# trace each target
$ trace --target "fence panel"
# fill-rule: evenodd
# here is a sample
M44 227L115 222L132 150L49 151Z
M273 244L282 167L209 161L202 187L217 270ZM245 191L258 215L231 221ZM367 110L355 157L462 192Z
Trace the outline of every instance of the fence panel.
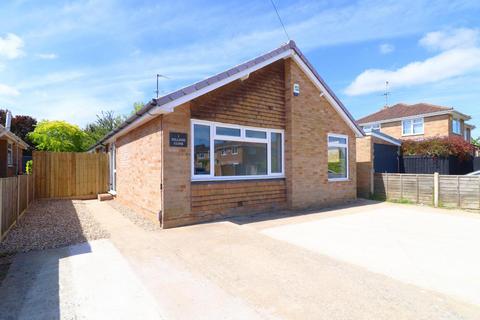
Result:
M459 175L455 176L447 175L439 175L438 185L435 185L434 175L424 174L419 175L409 174L398 174L376 173L374 179L374 190L376 198L391 200L407 200L414 203L433 205L435 190L438 190L439 202L439 206L469 209L480 209L480 176L465 176Z
M0 229L0 234L3 238L3 236L15 222L18 216L18 181L17 177L12 177L8 178L1 178L0 181L1 194L0 213L1 226Z
M35 191L36 198L63 198L86 197L94 197L99 193L107 192L109 179L108 174L108 156L104 153L81 153L59 152L33 152L33 170L35 177Z

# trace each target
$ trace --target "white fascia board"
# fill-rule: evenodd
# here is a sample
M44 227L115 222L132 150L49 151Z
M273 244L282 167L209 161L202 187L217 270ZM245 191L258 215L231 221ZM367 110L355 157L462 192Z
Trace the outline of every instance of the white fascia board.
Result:
M388 142L397 146L401 146L401 142L400 144L399 142L388 138L381 135L379 135L374 132L370 132L365 134L368 136L372 136L377 138Z
M394 122L398 121L415 119L420 118L424 118L441 115L448 114L452 114L453 110L445 110L447 111L442 111L430 113L404 117L388 119L384 120L367 122L359 122L358 124L361 126L365 126L375 124L380 124Z
M174 108L179 106L203 95L228 84L236 80L247 77L249 74L258 70L279 60L293 56L294 50L289 49L273 57L235 74L231 76L200 89L160 106L155 107L153 108L120 131L105 141L105 143L110 143L120 136L123 135L137 127L156 116L156 115L170 113L174 111Z
M329 92L317 78L310 69L297 54L293 54L293 59L302 70L314 84L324 95L324 96L334 108L337 112L342 118L351 128L355 133L357 137L364 137L364 134L358 128L352 120L347 115L342 108L335 99L331 96Z

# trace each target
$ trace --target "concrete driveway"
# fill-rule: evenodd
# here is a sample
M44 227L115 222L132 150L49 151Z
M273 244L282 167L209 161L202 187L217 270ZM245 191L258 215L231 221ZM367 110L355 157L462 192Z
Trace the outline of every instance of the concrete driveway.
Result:
M305 222L293 219L286 225L270 227L265 225L261 230L263 234L333 258L360 266L377 273L383 274L392 278L424 288L440 292L467 302L480 305L480 255L477 248L480 243L480 215L456 211L449 211L409 205L399 205L386 203L366 207L350 214L341 214Z

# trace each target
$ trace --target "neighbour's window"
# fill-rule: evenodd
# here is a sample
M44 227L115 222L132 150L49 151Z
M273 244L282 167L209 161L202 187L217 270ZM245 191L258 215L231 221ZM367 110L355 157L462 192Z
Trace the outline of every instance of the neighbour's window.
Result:
M283 176L284 168L283 160L284 156L284 134L283 130L255 128L196 120L192 120L192 162L192 180L227 180L278 177ZM200 153L204 154L201 159Z
M466 141L471 142L471 130L470 128L466 128L465 131L464 136Z
M12 144L8 143L7 146L7 162L8 166L13 166L13 155Z
M328 134L328 179L332 181L339 180L344 180L348 179L348 136L335 134Z
M452 132L455 134L461 135L461 123L460 119L457 119L453 118L452 121Z
M424 132L424 119L422 118L418 118L414 119L404 120L402 122L402 134L405 135L412 135L423 134Z
M363 128L364 132L365 132L380 131L381 127L379 123L375 124L367 125L363 126Z

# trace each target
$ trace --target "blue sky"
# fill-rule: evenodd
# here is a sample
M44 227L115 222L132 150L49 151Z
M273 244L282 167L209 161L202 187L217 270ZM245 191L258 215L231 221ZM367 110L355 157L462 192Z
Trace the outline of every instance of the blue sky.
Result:
M40 119L63 119L83 126L102 110L112 110L127 114L135 101L147 101L154 97L156 73L166 74L170 79L161 79L160 86L163 94L221 71L279 46L287 41L269 1L127 1L101 0L79 1L18 0L0 2L0 107L11 109L14 114L28 114ZM360 117L379 109L384 104L383 85L387 79L390 83L390 102L425 102L451 106L473 116L472 124L480 125L480 0L400 1L295 1L275 0L288 32L355 117Z

